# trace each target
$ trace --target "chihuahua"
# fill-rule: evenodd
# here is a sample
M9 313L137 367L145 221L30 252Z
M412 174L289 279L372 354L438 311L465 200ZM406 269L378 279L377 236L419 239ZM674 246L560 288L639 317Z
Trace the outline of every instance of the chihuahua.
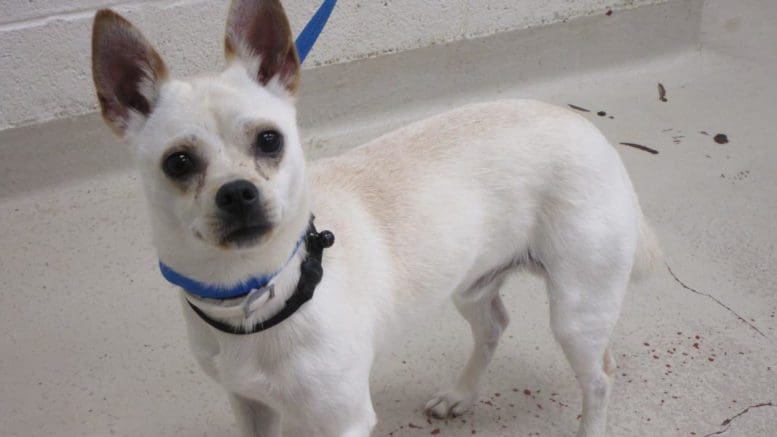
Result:
M618 153L589 121L566 109L536 101L512 100L473 104L411 124L337 157L306 163L296 121L295 98L299 89L300 64L285 13L279 0L235 0L229 5L225 42L226 63L222 72L184 80L172 78L162 58L135 27L111 10L97 11L92 42L93 78L104 121L132 146L151 213L153 237L165 278L178 286L192 352L205 372L226 390L240 430L244 436L368 436L377 422L368 382L375 354L397 327L451 298L471 328L475 346L456 383L432 396L424 408L431 417L444 418L461 415L476 402L481 382L509 318L499 290L508 274L523 268L546 279L551 329L575 373L584 398L578 436L604 436L615 362L608 346L628 284L649 272L661 254ZM316 232L314 222L332 232Z

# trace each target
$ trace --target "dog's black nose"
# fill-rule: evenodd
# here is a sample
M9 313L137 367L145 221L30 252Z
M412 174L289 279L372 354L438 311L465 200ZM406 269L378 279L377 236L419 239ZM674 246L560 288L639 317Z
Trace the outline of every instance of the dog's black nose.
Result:
M233 215L244 215L255 208L259 200L259 193L257 188L254 184L247 180L237 180L224 184L218 191L215 198L216 205L223 212Z

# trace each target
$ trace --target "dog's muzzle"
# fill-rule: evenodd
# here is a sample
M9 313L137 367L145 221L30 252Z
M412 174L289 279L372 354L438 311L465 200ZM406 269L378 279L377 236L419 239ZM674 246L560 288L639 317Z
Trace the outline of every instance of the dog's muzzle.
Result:
M217 191L215 202L219 212L221 224L221 244L228 245L248 246L254 243L272 227L263 211L258 188L251 182L247 180L236 180L225 184Z

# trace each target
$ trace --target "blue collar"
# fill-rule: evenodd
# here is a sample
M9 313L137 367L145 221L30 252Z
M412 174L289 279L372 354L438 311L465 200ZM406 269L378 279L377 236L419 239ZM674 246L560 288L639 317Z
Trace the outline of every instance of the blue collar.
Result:
M297 242L293 250L286 263L273 273L264 276L252 277L231 286L211 285L189 278L175 271L160 260L159 265L163 277L169 282L182 288L188 293L201 298L222 300L242 297L248 294L255 289L260 289L268 285L285 267L291 260L298 251L302 243L305 239L305 232Z

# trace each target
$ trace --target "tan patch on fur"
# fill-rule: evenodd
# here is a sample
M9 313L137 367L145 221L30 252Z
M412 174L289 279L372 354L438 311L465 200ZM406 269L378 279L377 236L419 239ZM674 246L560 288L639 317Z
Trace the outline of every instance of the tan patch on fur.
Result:
M607 375L611 377L616 373L617 365L610 351L609 346L605 351L603 359L603 370Z
M265 181L269 181L269 178L265 173L261 167L261 165L260 161L256 160L254 162L256 171Z
M229 63L230 62L233 61L236 57L237 55L236 50L230 38L225 36L224 45L225 57Z

